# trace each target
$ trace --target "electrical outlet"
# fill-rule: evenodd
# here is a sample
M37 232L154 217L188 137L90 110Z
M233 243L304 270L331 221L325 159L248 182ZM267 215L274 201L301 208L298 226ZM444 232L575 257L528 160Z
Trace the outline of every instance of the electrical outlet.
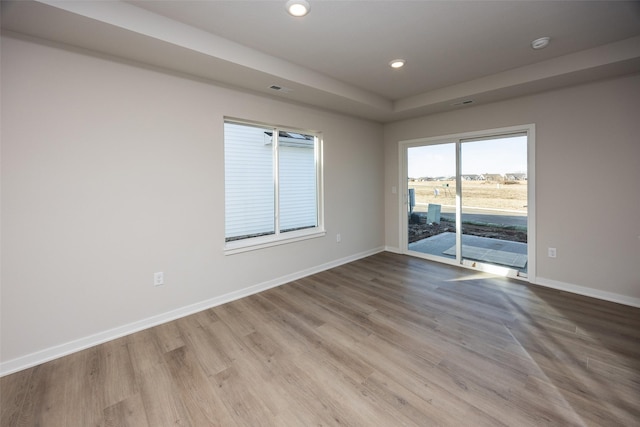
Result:
M163 272L157 272L155 273L154 274L154 286L159 286L164 285L164 276Z
M341 234L339 233L337 234L336 235L336 242L339 243L341 242Z
M552 258L556 258L557 257L557 253L556 248L550 248L552 247L548 248L548 257Z

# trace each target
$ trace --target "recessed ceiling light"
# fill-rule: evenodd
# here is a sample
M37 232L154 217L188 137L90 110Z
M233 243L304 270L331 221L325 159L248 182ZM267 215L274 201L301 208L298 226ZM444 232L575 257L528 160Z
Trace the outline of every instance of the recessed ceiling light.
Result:
M402 67L405 65L406 61L402 59L395 59L391 61L390 60L389 64L392 68L397 69Z
M548 46L548 45L550 41L550 37L542 37L532 41L531 45L533 49L542 49Z
M310 4L305 0L289 0L286 4L286 9L289 14L295 17L300 17L304 16L309 13L310 9Z

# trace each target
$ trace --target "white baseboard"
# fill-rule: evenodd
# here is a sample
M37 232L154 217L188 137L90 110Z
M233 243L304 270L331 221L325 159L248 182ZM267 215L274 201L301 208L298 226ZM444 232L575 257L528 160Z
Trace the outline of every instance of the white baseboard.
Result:
M375 249L359 253L310 268L216 297L131 323L82 338L42 350L4 362L0 363L0 377L50 361L97 345L118 338L183 317L248 296L279 286L304 277L330 269L384 251L384 246Z
M577 285L554 280L538 276L534 277L530 275L527 280L529 284L542 286L581 295L591 297L602 300L640 308L640 298L633 297L582 286ZM398 254L403 254L399 247L385 246L384 250Z
M621 304L640 308L640 298L633 297L582 286L558 281L538 276L535 283L532 284L551 288L572 293Z
M50 361L84 349L180 318L251 295L351 262L385 251L401 254L400 248L386 246L359 253L310 268L223 295L173 310L135 322L42 350L4 362L0 363L0 377ZM640 298L636 298L558 281L537 276L536 282L532 284L569 292L590 297L640 308Z

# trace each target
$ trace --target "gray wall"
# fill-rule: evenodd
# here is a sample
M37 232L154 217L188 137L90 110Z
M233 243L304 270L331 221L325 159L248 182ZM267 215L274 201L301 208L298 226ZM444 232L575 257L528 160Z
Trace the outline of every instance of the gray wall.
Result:
M633 75L622 78L564 89L487 105L481 105L441 114L390 124L385 127L385 197L386 245L393 250L399 250L399 220L398 195L391 193L391 186L398 186L398 141L534 123L536 127L536 203L537 281L547 285L580 291L599 296L612 297L609 293L631 298L636 305L640 300L640 75ZM547 247L557 247L557 259L547 258Z
M121 332L145 319L321 266L382 249L384 245L383 193L384 163L381 125L291 104L82 53L3 36L2 45L2 250L1 361L38 361L28 355L48 356L91 342L92 335L107 338L114 328ZM324 132L325 237L224 257L223 115ZM164 271L166 286L154 288L151 282L155 271ZM336 243L335 233L342 233L342 243Z
M537 278L548 285L573 286L639 299L640 295L640 190L640 120L640 76L631 76L383 126L79 52L9 37L2 37L2 243L1 360L5 367L36 362L39 358L54 355L144 325L146 319L157 319L204 302L377 251L384 245L398 251L398 201L390 187L398 185L397 141L532 123L537 125ZM224 257L223 115L322 131L324 135L326 237ZM164 271L166 286L154 289L151 279L154 271ZM545 257L548 245L559 249L556 260ZM335 233L342 233L342 243L336 243Z

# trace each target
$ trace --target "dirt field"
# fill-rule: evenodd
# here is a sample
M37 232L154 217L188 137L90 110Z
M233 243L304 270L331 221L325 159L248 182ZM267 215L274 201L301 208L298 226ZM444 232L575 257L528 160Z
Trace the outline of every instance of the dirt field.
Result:
M527 243L527 232L523 230L512 227L505 227L476 224L467 224L463 223L462 228L463 234L473 235L477 236L517 242ZM428 224L419 222L409 223L408 238L408 242L411 243L436 235L446 232L456 233L455 222L442 220L439 224Z
M498 182L494 181L462 181L462 198L464 207L487 208L527 213L527 181ZM409 182L409 188L415 189L415 213L426 212L429 203L444 205L455 205L456 185L455 181L425 181L423 182ZM515 227L505 227L484 225L476 223L468 224L463 223L463 233L485 237L521 242L527 242L527 232ZM409 225L409 243L448 231L455 232L455 222L443 221L439 224L424 224L424 217L413 215Z
M462 181L462 198L464 206L471 207L501 209L513 211L526 212L527 196L527 181L498 182L494 181ZM456 185L455 181L426 181L422 182L409 182L408 188L415 188L416 210L425 212L428 203L432 203L444 205L455 205ZM439 194L435 195L437 189Z

